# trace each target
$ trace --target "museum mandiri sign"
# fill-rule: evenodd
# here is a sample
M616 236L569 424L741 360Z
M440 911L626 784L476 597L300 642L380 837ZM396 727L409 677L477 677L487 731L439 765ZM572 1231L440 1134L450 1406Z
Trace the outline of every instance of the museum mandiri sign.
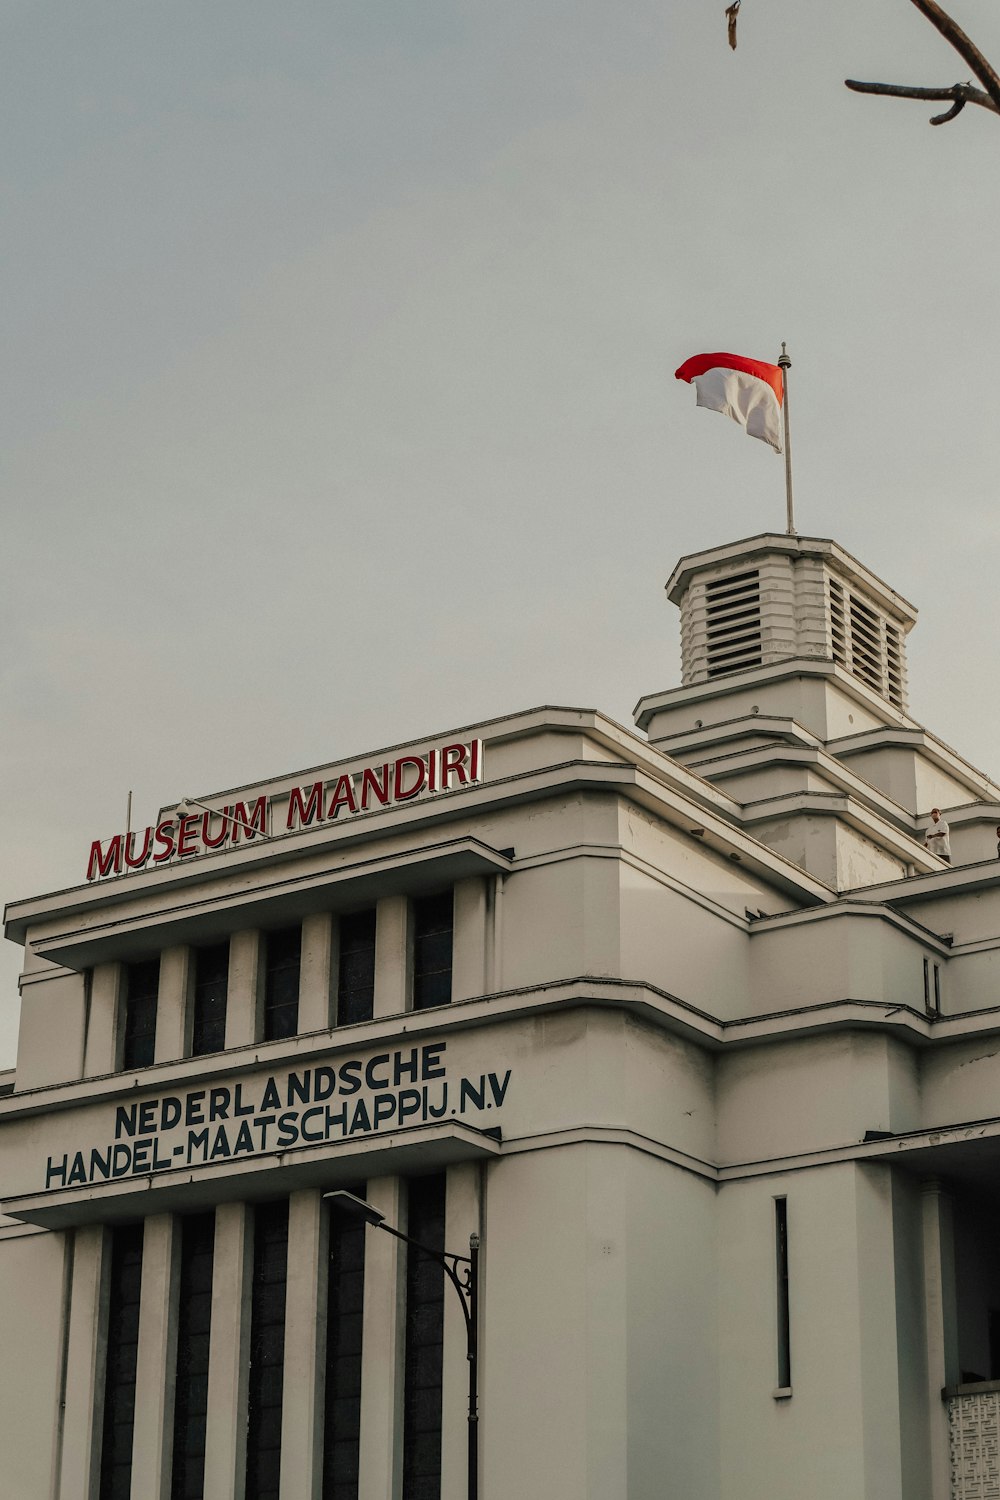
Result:
M273 837L272 810L284 809L284 833L410 801L423 795L438 794L483 781L483 747L480 739L432 748L421 754L404 754L391 761L341 774L334 779L307 784L275 795L262 794L253 800L235 801L218 809L176 810L152 825L91 843L86 878L89 882L187 858L257 839Z

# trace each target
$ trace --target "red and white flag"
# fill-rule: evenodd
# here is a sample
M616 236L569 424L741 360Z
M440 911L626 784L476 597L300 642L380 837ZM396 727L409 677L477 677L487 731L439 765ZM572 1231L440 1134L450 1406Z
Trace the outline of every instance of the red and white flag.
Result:
M766 441L780 454L783 450L781 428L781 409L784 391L783 372L778 365L727 353L708 353L694 356L685 361L675 372L677 378L696 385L697 405L725 414L740 423L750 435Z

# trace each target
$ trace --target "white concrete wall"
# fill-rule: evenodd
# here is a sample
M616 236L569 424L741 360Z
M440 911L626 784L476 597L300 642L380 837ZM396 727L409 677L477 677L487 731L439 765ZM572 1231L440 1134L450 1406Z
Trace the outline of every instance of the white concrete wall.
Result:
M83 1073L87 1021L89 976L58 970L49 977L33 976L23 984L17 1050L16 1080L18 1090L25 1090L80 1078Z
M7 1500L48 1500L58 1456L62 1417L59 1385L64 1332L64 1236L41 1232L0 1217L0 1490Z
M891 1193L887 1169L860 1169L848 1164L806 1173L795 1172L728 1185L719 1194L721 1451L722 1500L917 1500L902 1487ZM777 1323L774 1197L787 1199L792 1397L775 1399Z
M714 1436L713 1271L710 1244L714 1194L694 1178L615 1146L584 1145L529 1153L490 1167L487 1191L488 1266L485 1293L484 1380L484 1493L528 1500L656 1500L675 1494L689 1500L714 1500L718 1493ZM698 1439L690 1442L692 1420L698 1422Z
M921 1122L916 1065L906 1049L877 1033L838 1032L723 1054L717 1064L718 1149L721 1161L736 1164L764 1161L836 1146L848 1146L860 1142L867 1130L902 1131L918 1128Z
M764 1013L851 999L924 1009L923 958L929 954L943 966L954 962L887 921L872 915L848 914L775 926L751 926L749 1013Z

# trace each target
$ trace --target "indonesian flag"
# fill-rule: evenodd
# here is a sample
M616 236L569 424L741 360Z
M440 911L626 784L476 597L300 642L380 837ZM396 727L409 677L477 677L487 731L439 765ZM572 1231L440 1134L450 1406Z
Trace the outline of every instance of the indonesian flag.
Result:
M782 450L780 411L783 400L783 373L780 366L728 353L696 354L675 371L676 378L695 384L698 405L729 416L741 424L749 435L765 440L780 454Z

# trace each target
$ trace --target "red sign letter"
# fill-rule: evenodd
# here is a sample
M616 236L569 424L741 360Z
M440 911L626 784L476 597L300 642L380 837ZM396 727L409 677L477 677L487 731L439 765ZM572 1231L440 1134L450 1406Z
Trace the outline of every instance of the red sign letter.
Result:
M302 793L303 789L293 788L290 795L286 824L286 829L292 829L296 818L302 826L308 825L316 817L323 818L322 803L323 783L318 781L309 788L308 800L304 801Z
M93 841L91 848L86 878L89 882L95 878L95 864L97 877L104 877L113 872L116 874L121 873L123 848L122 835L116 835L111 840L106 854L102 852L101 841Z

